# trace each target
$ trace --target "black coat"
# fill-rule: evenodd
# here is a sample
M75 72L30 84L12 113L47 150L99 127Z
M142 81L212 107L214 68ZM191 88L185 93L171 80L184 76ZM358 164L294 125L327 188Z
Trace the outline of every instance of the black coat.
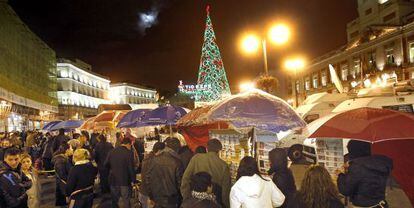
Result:
M314 208L312 207L306 207L303 202L303 199L297 194L296 194L292 196L292 200L289 201L286 207L289 208ZM345 208L345 207L342 202L338 199L330 199L329 201L330 205L329 207L325 207L328 208Z
M111 143L101 141L96 144L94 151L95 160L97 164L99 169L101 170L105 169L105 168L104 164L108 156L109 152L113 149L114 149Z
M282 206L280 207L284 208L288 206L287 205L289 202L293 197L296 192L296 188L294 178L291 170L287 168L279 170L275 172L274 172L272 180L285 196L285 200Z
M73 192L74 192L94 185L94 181L96 177L97 173L97 168L93 166L91 162L87 162L89 163L75 165L70 171L68 177L68 179L66 187L66 192L69 197ZM93 188L86 190L73 195L70 199L76 199L74 200L80 199L84 196L91 195L93 194Z
M53 153L57 151L62 143L65 143L69 141L70 139L69 137L63 134L60 134L54 138L53 143L53 149L52 147Z
M179 204L180 196L180 189L182 177L184 171L183 166L177 153L169 148L165 148L162 153L154 157L150 165L145 181L146 181L146 187L148 192L148 196L159 206L165 206L168 200L169 205L175 204Z
M372 155L374 156L363 157L352 160L346 174L339 174L337 181L339 191L342 194L350 197L350 201L356 206L360 206L367 207L377 205L381 200L385 200L385 192L387 179L389 177L393 167L393 163L391 159L385 156L377 155Z
M130 186L131 184L136 182L136 175L134 169L133 163L134 159L132 151L128 150L126 147L121 145L121 146L117 147L110 152L105 162L105 166L110 170L109 178L109 182L111 186Z
M67 178L69 174L69 172L73 165L70 159L64 155L62 154L58 154L60 155L55 155L52 160L52 162L54 165L54 167L56 175L56 206L61 206L66 205L66 201L65 197L67 196L66 191Z
M19 166L15 171L8 165L4 162L1 162L0 165L0 207L27 207L27 201L28 197L26 191L30 188L32 184L30 179L26 175L22 173Z

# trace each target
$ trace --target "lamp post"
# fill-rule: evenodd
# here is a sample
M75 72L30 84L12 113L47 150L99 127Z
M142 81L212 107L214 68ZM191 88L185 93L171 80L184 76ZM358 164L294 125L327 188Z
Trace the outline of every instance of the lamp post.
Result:
M295 107L298 107L298 92L296 83L297 75L298 70L300 70L304 68L305 64L305 62L303 58L296 57L296 58L289 59L285 61L285 68L287 68L289 70L293 70L294 72L294 76L293 76L294 83L295 101Z
M268 39L273 43L278 45L282 45L286 43L289 39L290 35L290 30L286 25L282 24L278 24L273 26L269 29L267 36L269 37L261 36L259 36L255 34L249 34L244 37L243 37L241 45L243 51L248 54L256 53L258 50L261 44L263 56L264 64L264 71L266 76L268 75L268 71L267 50L267 39Z

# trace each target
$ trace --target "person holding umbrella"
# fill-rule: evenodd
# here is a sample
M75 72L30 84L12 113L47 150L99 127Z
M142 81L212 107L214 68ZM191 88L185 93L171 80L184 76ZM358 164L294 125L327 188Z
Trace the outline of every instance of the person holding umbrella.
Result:
M385 198L385 193L387 180L390 175L393 168L393 161L388 157L381 155L371 155L371 144L369 143L355 140L351 140L347 146L349 154L348 153L349 161L349 167L343 169L339 174L337 179L337 183L339 191L342 195L349 196L354 207L388 208L388 204Z

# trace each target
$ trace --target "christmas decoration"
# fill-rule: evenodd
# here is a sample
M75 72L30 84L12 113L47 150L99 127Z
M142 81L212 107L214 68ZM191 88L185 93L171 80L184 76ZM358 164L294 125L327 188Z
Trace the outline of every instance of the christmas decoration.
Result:
M209 13L209 6L207 6L207 13L206 26L204 34L204 42L202 47L202 51L199 69L198 80L197 85L202 86L206 86L207 89L197 90L195 98L196 98L196 102L211 102L219 100L228 95L230 95L230 90L225 71L223 63L217 43Z

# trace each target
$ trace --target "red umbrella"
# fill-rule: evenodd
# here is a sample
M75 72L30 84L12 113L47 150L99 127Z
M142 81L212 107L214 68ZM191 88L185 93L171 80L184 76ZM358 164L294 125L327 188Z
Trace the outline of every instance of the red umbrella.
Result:
M414 154L410 154L414 147L414 116L410 114L386 109L369 108L364 107L328 116L315 121L308 126L308 130L313 131L309 138L344 138L360 140L372 143L373 154L378 154L385 155L393 159L394 166L393 175L399 183L414 206L414 180L411 179L414 177Z
M414 116L407 113L390 110L365 107L343 112L321 120L324 122L308 137L311 138L343 138L360 140L372 143L389 140L402 139L414 139ZM312 122L309 126L313 126Z

